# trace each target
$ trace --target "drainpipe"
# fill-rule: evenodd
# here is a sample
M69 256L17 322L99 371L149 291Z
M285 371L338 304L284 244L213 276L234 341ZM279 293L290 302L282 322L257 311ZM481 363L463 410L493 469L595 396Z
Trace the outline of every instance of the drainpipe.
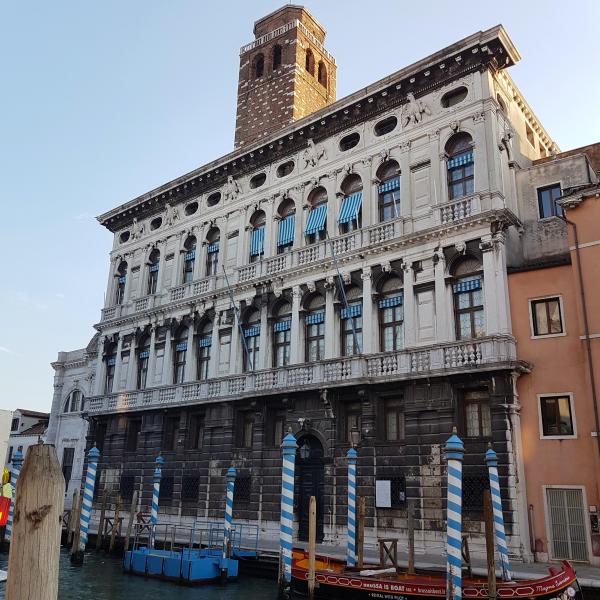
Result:
M600 421L598 408L597 395L593 364L587 309L581 263L580 249L578 239L577 227L575 223L569 220L563 215L564 221L573 228L575 247L575 252L577 259L577 269L579 288L579 292L582 306L585 342L588 368L591 385L592 400L593 404L597 447L600 456Z

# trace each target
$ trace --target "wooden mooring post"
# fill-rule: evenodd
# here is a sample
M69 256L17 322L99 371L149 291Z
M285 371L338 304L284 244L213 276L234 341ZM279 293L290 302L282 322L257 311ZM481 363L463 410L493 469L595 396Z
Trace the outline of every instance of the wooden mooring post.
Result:
M488 591L488 599L495 600L497 596L496 576L495 572L494 539L494 534L493 513L490 490L486 489L483 494L484 508L485 536L486 545L487 565Z
M106 510L107 498L107 492L105 488L102 498L100 515L97 533L96 544L96 550L99 551L103 547L104 541L105 514Z
M407 570L408 574L413 574L415 566L414 562L415 556L415 551L414 544L415 540L414 523L414 500L408 500L407 507L407 518L408 540L408 566Z
M356 544L357 554L357 566L360 570L363 568L364 556L364 541L365 519L365 500L364 496L357 496L357 540Z
M135 490L133 494L128 520L126 535L124 542L124 552L128 551L129 547L130 541L133 525L134 518L137 511L138 497L138 490Z
M83 500L82 496L78 496L78 501L74 510L73 523L73 527L74 527L70 551L70 557L72 561L73 561L77 554L79 547L80 535L80 531L79 524L81 513L81 508Z
M72 502L67 525L67 547L70 547L72 544L73 536L75 531L75 527L77 508L79 504L79 489L76 488L73 492Z
M120 514L121 498L120 494L117 494L115 505L115 509L110 539L109 548L108 552L111 553L113 552L116 541L117 530L118 530L120 523Z
M308 555L308 595L310 599L314 598L316 578L315 568L316 552L316 497L311 495L309 503L309 518Z
M15 506L8 567L8 576L5 593L6 600L56 600L58 593L58 580L60 545L65 488L64 479L54 446L47 444L37 444L29 447L19 478L16 490Z

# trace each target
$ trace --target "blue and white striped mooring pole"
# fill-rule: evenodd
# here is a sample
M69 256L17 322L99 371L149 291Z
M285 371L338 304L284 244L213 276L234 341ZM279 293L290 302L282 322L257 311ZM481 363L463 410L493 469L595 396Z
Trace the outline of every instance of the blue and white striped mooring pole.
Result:
M511 580L511 576L505 532L500 489L497 465L498 466L497 455L490 445L486 453L485 457L488 468L493 514L494 530L496 545L500 558L501 566L503 574L503 578L506 582Z
M234 488L235 488L236 470L234 467L230 467L227 472L226 476L227 480L226 491L226 500L225 509L224 528L223 551L223 558L229 558L230 552L231 532L233 508Z
M461 600L462 596L462 463L464 452L464 445L454 429L452 436L447 440L444 450L447 460L448 475L447 486L447 541L446 545L447 561L447 585L450 592L446 595L453 600Z
M154 471L153 480L153 487L150 522L152 526L149 544L150 548L154 548L156 531L156 527L158 520L158 514L159 498L162 466L164 462L164 458L160 455L157 455L155 462L156 466Z
M80 520L80 530L79 545L78 549L81 554L84 552L88 539L88 533L89 525L92 509L94 490L96 480L97 466L101 452L94 446L88 451L88 462L83 492Z
M291 584L292 564L292 550L294 495L294 477L295 461L297 445L296 440L293 434L290 431L284 438L281 446L283 462L282 469L281 500L280 531L280 585Z
M348 466L348 492L347 539L347 566L352 567L356 566L356 475L357 453L354 448L350 448L347 452Z
M6 541L9 542L11 538L14 508L16 497L16 485L23 462L23 456L22 451L18 450L14 452L12 458L11 481L12 491L12 495L8 513L5 534Z

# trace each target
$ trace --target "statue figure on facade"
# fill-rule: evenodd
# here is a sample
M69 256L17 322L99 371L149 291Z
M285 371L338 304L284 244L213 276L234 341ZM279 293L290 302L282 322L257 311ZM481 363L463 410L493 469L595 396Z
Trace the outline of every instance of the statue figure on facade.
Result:
M304 168L312 167L316 167L319 163L319 161L323 158L327 159L326 152L324 147L317 147L312 139L308 139L308 145L304 152L303 156L304 162Z
M407 98L408 102L404 105L403 112L403 126L407 126L409 124L417 124L421 122L424 114L428 115L432 115L430 108L421 100L416 100L413 93L408 93Z
M144 232L144 225L138 222L138 219L134 217L131 232L131 237L133 240L141 238Z
M227 177L227 181L223 188L223 196L225 201L230 200L235 200L241 192L241 190L238 184L234 178L231 175Z
M164 221L166 226L170 226L174 224L175 221L179 220L179 213L178 209L173 207L167 203L165 206L165 214Z

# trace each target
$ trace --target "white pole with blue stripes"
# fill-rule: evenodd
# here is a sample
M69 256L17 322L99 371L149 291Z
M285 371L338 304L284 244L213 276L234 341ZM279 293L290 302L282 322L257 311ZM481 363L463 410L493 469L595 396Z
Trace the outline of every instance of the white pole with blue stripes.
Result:
M154 548L156 531L156 527L158 519L158 514L159 498L162 466L164 462L164 458L159 454L155 461L156 465L153 478L153 487L150 522L152 526L150 540L149 544L150 548Z
M451 593L446 595L453 600L461 600L462 596L462 462L464 454L464 444L456 434L456 429L447 441L444 449L447 460L448 469L447 492L447 541L446 545L447 561L447 585Z
M88 451L88 462L83 492L80 520L79 551L82 555L87 544L88 538L89 521L91 516L95 483L96 481L97 466L101 452L94 446Z
M350 448L347 452L348 468L348 497L347 534L347 566L352 567L356 566L356 475L357 453L354 448Z
M493 514L495 540L500 559L503 576L504 581L510 581L511 577L504 523L498 473L497 464L498 466L497 455L490 445L486 453L485 457L488 468Z
M233 505L234 492L236 475L236 470L234 467L230 467L227 472L226 476L227 480L226 491L226 499L224 525L223 554L223 558L229 558L230 554L231 530L232 523Z
M297 445L296 440L293 434L290 431L284 438L281 446L283 463L282 468L281 501L280 530L280 584L285 585L291 583L292 563L292 551L294 496L294 477L295 461Z
M5 541L10 542L12 527L13 520L14 506L16 495L16 485L23 462L23 455L20 450L16 450L12 457L11 481L12 495L10 503L5 532Z

